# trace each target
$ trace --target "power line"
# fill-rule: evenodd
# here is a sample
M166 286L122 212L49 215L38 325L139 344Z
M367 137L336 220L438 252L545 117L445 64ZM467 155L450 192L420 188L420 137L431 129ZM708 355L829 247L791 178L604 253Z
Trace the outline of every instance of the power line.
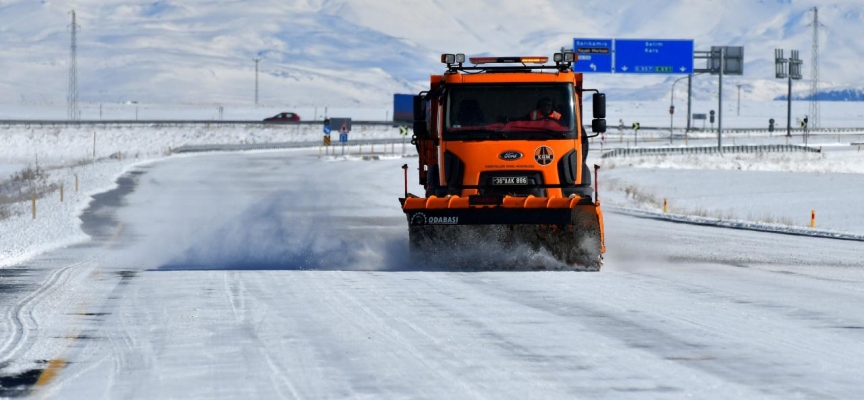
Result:
M67 118L70 120L78 120L80 116L78 110L77 71L77 30L76 15L74 9L71 12L72 17L71 30L70 62L69 66L68 91L68 103Z
M819 127L820 121L820 103L818 99L819 71L818 52L819 54L819 28L821 25L818 20L818 8L814 6L811 10L814 18L812 23L809 25L813 27L812 42L811 67L811 83L810 94L809 115L808 126L815 128Z

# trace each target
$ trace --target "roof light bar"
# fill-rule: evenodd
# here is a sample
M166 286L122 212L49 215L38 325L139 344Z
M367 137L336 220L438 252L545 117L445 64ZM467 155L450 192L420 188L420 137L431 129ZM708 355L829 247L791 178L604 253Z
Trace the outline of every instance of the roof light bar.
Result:
M547 62L548 61L548 57L522 57L521 60L522 63L529 63L542 64Z
M535 57L472 57L469 59L470 63L475 64L507 63L527 63L542 64L548 62L548 57Z

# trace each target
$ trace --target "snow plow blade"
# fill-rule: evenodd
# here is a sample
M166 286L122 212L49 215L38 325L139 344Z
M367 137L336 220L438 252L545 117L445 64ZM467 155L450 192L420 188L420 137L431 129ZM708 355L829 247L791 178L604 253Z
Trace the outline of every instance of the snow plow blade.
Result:
M597 271L602 265L602 255L605 251L603 232L602 213L599 204L592 202L589 197L559 198L524 196L475 196L462 197L458 196L418 198L410 196L403 200L403 209L408 221L411 256L420 256L428 259L438 254L447 254L464 248L493 242L505 249L512 249L523 244L535 251L546 251L568 269Z

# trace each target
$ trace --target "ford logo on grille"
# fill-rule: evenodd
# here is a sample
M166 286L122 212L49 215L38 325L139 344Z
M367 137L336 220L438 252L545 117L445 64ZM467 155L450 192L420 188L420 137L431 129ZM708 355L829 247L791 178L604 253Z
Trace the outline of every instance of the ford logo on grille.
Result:
M524 155L520 152L516 151L506 151L499 154L499 158L506 161L513 161L521 159Z

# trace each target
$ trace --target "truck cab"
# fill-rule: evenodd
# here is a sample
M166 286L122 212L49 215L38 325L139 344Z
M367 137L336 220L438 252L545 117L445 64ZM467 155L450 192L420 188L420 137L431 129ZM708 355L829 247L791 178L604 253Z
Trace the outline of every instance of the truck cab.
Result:
M448 66L444 75L431 75L430 90L415 99L415 142L421 155L420 181L426 187L426 196L443 196L500 195L550 197L591 197L591 172L586 163L589 135L583 130L582 121L583 92L582 75L571 70L573 53L558 53L555 66L533 65L546 63L549 57L476 57L469 60L474 66L463 66L464 55L442 55L442 61ZM592 130L595 135L605 131L605 96L596 94Z

